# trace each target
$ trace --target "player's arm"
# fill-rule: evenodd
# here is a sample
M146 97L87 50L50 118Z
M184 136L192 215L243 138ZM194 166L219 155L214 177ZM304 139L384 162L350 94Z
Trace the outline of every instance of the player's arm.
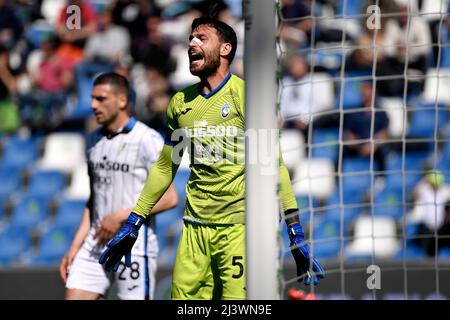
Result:
M94 236L94 239L98 239L99 243L103 245L107 243L117 232L123 224L127 219L129 215L133 208L125 208L107 216L101 220ZM177 206L178 202L178 197L175 190L173 184L172 184L152 209L151 214L156 214L167 210Z
M288 229L288 233L291 243L290 242L291 251L297 266L297 275L300 281L302 276L304 276L305 284L318 284L320 278L324 278L324 269L316 259L310 255L309 245L304 240L304 232L299 220L299 213L294 191L290 179L288 170L284 162L280 150L279 157L280 192L282 209L285 215L285 220ZM311 270L315 274L311 275Z
M179 201L175 188L173 184L172 183L160 199L153 208L150 214L151 215L155 215L162 212L173 208L177 206Z
M102 254L99 259L99 263L105 265L105 270L110 271L117 271L118 267L123 256L125 256L125 265L131 268L131 250L138 236L139 230L145 220L150 214L154 214L153 209L158 201L167 190L171 184L178 168L179 164L173 163L172 159L173 147L166 144L160 154L159 158L153 166L149 174L146 182L136 205L128 217L125 223L114 237L107 243L107 248Z
M67 279L68 270L73 261L75 256L81 247L85 239L88 234L90 227L90 211L88 207L85 207L81 221L77 231L70 247L66 254L63 258L60 264L60 275L65 283Z
M133 210L133 212L144 219L149 216L158 213L152 210L172 183L178 169L179 165L172 161L174 149L173 145L165 144L158 159L151 169L146 182L136 205Z
M136 205L133 210L129 215L125 223L114 237L107 243L107 248L102 254L99 259L99 263L104 264L106 271L110 270L117 271L121 258L125 255L125 265L131 268L131 250L138 236L139 230L146 218L155 213L153 209L158 201L168 189L172 182L178 169L180 162L174 161L174 150L178 150L173 143L173 131L178 128L177 117L177 105L183 102L182 96L177 94L172 99L168 107L167 114L167 121L168 129L162 149L157 160L153 165L149 173L145 184Z

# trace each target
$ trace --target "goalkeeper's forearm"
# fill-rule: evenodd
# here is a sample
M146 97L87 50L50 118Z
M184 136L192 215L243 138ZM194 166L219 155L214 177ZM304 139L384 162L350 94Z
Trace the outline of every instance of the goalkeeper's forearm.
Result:
M298 207L295 195L290 178L288 170L283 160L282 156L280 151L279 158L279 172L280 190L279 190L281 201L282 208L283 212L287 213L295 211L298 211Z
M172 163L172 155L173 147L165 144L159 158L152 168L136 205L132 211L145 218L150 215L153 208L169 187L171 184L176 173L178 166Z

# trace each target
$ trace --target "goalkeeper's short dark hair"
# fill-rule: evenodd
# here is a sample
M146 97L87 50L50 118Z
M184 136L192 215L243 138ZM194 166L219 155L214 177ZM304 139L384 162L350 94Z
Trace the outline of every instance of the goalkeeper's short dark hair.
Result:
M128 97L130 93L130 89L128 79L125 77L117 73L113 72L108 72L106 73L102 73L96 77L93 84L94 86L99 85L109 85L113 86L118 90L125 94Z
M191 28L191 32L201 25L206 25L212 27L216 30L219 39L225 43L231 43L232 48L227 58L230 65L233 60L236 52L237 46L237 37L235 32L233 28L224 22L217 19L206 17L200 17L193 20Z

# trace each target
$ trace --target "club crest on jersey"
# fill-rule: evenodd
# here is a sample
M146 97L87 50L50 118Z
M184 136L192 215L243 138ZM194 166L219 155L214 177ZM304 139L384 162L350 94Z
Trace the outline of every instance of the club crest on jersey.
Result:
M224 104L221 109L221 114L223 118L224 116L224 118L228 116L230 112L230 108L229 104Z

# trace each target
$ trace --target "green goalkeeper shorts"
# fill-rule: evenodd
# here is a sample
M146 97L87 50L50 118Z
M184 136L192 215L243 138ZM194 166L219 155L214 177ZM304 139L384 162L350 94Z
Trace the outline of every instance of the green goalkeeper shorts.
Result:
M241 224L217 225L205 225L184 221L182 233L177 251L172 282L172 299L204 300L209 299L245 299L245 225Z

